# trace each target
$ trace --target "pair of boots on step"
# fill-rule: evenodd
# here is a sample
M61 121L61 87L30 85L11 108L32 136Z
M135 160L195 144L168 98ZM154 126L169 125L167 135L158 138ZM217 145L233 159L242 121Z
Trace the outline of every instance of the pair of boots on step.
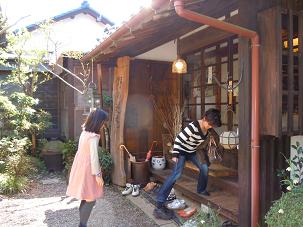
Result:
M79 227L87 227L87 223L92 210L96 202L97 201L91 201L81 200L80 207L79 205L80 218L80 222Z

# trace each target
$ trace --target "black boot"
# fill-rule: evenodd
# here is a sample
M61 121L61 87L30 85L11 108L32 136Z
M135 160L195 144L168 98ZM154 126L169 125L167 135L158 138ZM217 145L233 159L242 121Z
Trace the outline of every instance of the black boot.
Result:
M164 206L160 206L162 207L158 207L154 209L153 214L157 219L168 220L173 218L173 211L172 211L168 209Z

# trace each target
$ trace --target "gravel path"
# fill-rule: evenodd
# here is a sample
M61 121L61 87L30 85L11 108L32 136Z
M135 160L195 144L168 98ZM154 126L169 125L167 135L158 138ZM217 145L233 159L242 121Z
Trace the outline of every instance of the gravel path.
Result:
M37 181L31 184L31 189L26 193L17 195L13 197L5 197L0 195L0 226L10 227L14 226L31 226L68 227L77 227L79 222L78 211L79 201L70 198L65 196L66 186L64 178L60 176L54 176L51 178L44 177ZM147 227L158 226L147 215L134 205L126 198L121 196L120 190L114 186L109 186L105 188L105 197L97 202L95 207L91 215L88 225L90 227L131 227L142 226Z

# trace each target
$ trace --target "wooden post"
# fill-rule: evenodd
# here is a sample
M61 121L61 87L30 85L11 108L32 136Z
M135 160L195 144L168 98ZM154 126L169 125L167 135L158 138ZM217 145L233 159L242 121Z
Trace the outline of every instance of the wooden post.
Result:
M113 158L114 164L114 169L112 175L112 182L117 185L121 186L125 186L126 182L126 176L124 166L124 151L119 148L120 145L124 143L124 126L125 118L126 106L128 95L129 80L130 58L126 56L117 59L117 65L115 68L114 76L113 93L113 108L111 128L111 153Z
M242 81L239 86L239 140L238 163L239 189L239 212L239 226L244 227L250 227L251 219L251 142L251 129L252 125L251 124L251 83L251 43L247 38L239 37L238 54L239 52L239 66L238 70L240 75L240 71L243 65L243 76ZM239 2L239 9L240 25L249 29L256 30L256 10L253 2L249 0L243 0Z
M102 68L101 64L97 64L97 74L98 88L98 92L100 96L100 108L103 108L103 101L102 86Z

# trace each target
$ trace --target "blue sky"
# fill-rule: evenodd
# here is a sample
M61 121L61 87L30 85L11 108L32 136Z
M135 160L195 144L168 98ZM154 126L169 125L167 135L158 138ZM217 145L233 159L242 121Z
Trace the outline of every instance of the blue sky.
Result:
M14 22L23 16L29 16L19 22L18 27L31 24L38 21L48 18L52 17L61 13L80 7L83 0L0 0L2 10L8 18L10 23ZM88 0L91 7L110 20L117 24L128 19L131 15L135 13L139 10L141 6L146 6L152 1L148 0Z

